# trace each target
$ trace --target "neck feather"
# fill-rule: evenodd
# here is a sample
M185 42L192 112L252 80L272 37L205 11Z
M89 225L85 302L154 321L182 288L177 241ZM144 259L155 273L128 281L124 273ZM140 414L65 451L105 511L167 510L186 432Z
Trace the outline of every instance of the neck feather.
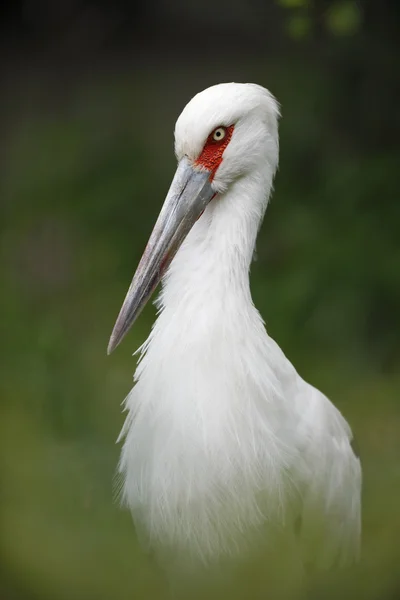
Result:
M194 226L173 261L163 281L163 289L159 299L159 304L164 310L176 312L182 309L190 318L195 318L197 309L206 305L209 310L212 304L221 313L221 302L225 307L239 304L243 309L243 299L252 307L249 283L249 272L254 250L258 229L264 213L271 186L270 180L262 174L253 174L236 181L226 193L220 194L211 202L202 216Z

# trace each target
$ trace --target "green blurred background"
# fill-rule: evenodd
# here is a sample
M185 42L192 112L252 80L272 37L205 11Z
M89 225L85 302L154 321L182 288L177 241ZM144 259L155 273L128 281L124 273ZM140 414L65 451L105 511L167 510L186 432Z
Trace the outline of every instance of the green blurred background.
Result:
M137 542L130 516L114 502L112 481L120 449L114 444L123 421L120 404L130 388L136 360L130 355L147 336L155 311L149 305L121 348L107 359L106 347L113 323L174 171L173 125L184 104L199 90L222 81L254 81L269 88L282 104L281 159L275 192L260 233L252 276L252 293L272 335L305 378L323 389L347 417L358 439L365 471L362 562L349 573L326 577L311 598L393 599L400 596L400 242L400 204L398 193L400 118L400 61L399 46L400 2L396 0L242 0L204 1L152 0L142 3L100 0L32 0L5 2L0 10L0 123L1 331L0 478L0 597L9 600L53 599L114 600L167 598L167 587ZM252 580L242 581L251 599Z

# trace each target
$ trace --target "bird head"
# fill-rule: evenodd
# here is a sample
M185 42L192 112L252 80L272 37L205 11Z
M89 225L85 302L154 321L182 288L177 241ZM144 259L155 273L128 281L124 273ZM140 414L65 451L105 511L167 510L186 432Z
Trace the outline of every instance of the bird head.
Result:
M274 172L278 162L278 120L279 112L277 103L271 94L264 88L255 84L226 83L213 86L197 94L186 106L177 120L175 128L175 151L178 161L187 158L195 168L207 171L214 190L219 193L224 192L234 180L253 171L257 166L269 164Z
M278 164L278 123L279 111L277 103L269 91L258 85L250 84L226 83L213 86L197 94L186 106L177 120L175 128L175 151L178 162L177 170L162 208L129 289L111 336L108 348L108 354L118 345L142 310L192 227L213 199L227 192L235 181L261 169L269 170L271 181Z

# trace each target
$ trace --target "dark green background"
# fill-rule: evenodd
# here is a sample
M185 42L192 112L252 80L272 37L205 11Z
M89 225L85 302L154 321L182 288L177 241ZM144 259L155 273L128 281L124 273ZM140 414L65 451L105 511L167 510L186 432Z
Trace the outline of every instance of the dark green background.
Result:
M0 213L1 236L0 595L6 599L147 599L167 597L165 586L138 545L130 517L114 503L112 482L119 452L115 442L123 420L120 405L129 389L136 362L130 355L147 336L155 311L150 305L118 351L107 359L106 347L113 323L174 172L173 125L183 106L198 91L220 81L254 81L269 88L282 104L281 157L275 192L260 233L252 276L252 293L272 335L305 378L323 389L347 417L358 439L364 466L364 530L362 563L348 574L326 577L316 598L394 599L400 592L400 343L399 62L400 3L395 0L368 1L266 0L184 3L156 0L140 5L130 2L40 1L6 3L2 9L0 49L1 96ZM242 582L251 598L252 580Z

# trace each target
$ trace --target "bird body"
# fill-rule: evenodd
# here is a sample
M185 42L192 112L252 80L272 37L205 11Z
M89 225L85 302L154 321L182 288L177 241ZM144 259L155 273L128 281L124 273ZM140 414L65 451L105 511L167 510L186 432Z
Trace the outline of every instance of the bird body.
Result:
M209 190L205 207L191 218L193 222L178 247L173 246L173 256L165 267L158 255L158 278L162 277L162 290L158 300L159 315L143 348L135 376L135 385L125 402L127 417L120 437L124 440L119 469L123 479L122 496L152 548L175 549L179 554L207 563L246 552L262 533L265 542L273 545L277 531L289 536L301 562L323 567L350 562L357 556L360 536L361 465L351 448L352 432L341 414L323 394L303 380L268 333L250 295L249 274L257 233L266 208L278 162L277 103L265 89L251 84L220 84L197 95L184 109L175 129L176 153L180 166L166 202L177 202L177 188L186 190L192 184L181 184L188 168L208 177ZM149 276L147 262L158 252L157 239L177 216L179 203L168 213L164 205L150 243L130 289L110 344L112 348L126 332L123 326L132 311L132 297ZM233 133L221 153L218 129L227 138L230 126ZM136 303L139 309L145 300L142 293Z

